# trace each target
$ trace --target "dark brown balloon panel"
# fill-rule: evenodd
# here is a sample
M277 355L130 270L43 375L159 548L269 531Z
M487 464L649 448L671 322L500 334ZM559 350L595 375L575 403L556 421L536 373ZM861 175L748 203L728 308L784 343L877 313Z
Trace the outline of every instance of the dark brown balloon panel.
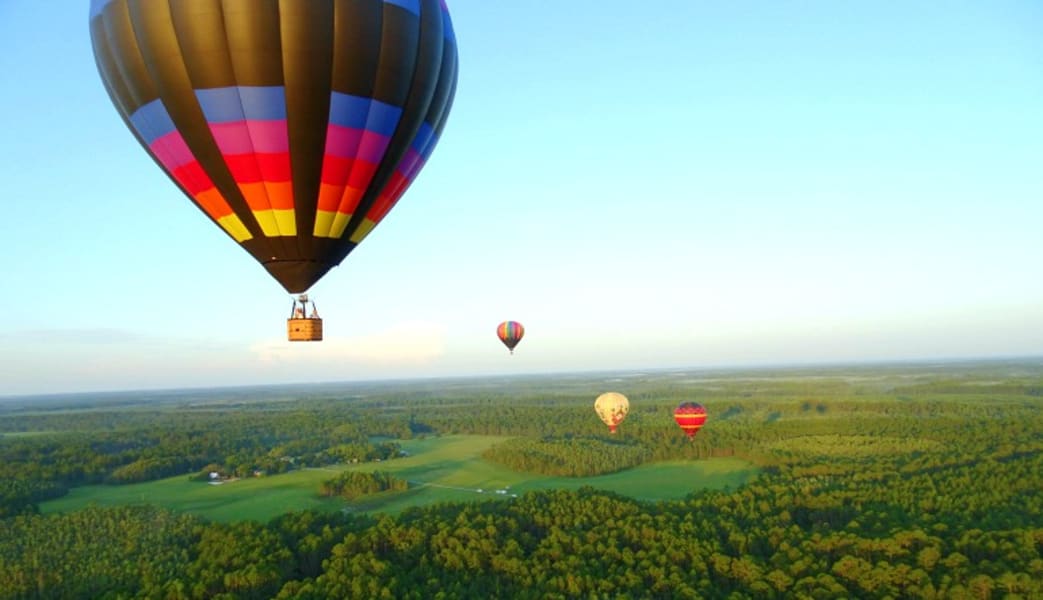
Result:
M446 6L435 0L91 0L90 29L96 64L113 103L142 146L196 205L259 262L291 293L304 292L345 257L388 213L416 177L436 145L450 111L457 79L456 41Z

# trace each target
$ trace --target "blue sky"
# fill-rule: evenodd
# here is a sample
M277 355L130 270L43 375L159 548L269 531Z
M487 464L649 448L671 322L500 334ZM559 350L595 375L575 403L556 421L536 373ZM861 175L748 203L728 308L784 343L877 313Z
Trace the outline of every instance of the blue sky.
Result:
M290 299L279 285L181 195L127 133L98 80L90 48L85 0L78 11L34 0L7 0L0 5L0 104L4 218L0 222L0 395L431 376L1043 354L1043 5L1036 0L975 2L697 1L449 1L462 57L456 101L440 145L406 196L367 240L311 291L325 320L326 342L291 345L283 339ZM528 334L511 357L494 337L495 324L507 318L524 322Z

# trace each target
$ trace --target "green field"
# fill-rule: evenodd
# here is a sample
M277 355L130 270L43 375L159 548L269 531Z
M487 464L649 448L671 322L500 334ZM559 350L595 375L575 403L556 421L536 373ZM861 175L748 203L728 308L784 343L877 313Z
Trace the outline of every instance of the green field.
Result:
M513 495L539 489L574 489L585 485L647 500L664 500L681 498L696 489L736 487L750 479L757 471L753 466L742 460L731 458L655 463L613 474L586 478L549 477L513 471L481 459L480 454L493 444L506 438L496 436L458 435L425 438L400 442L407 457L384 462L301 470L276 476L244 479L217 485L188 480L186 475L140 484L116 486L90 486L72 489L66 497L41 504L41 511L45 513L74 511L91 504L106 506L147 503L197 514L212 520L226 522L250 519L264 521L289 511L311 509L323 511L347 510L397 513L409 507L452 501L508 499ZM409 491L375 495L353 503L338 499L320 498L317 493L320 483L338 472L349 469L367 471L384 470L411 482Z

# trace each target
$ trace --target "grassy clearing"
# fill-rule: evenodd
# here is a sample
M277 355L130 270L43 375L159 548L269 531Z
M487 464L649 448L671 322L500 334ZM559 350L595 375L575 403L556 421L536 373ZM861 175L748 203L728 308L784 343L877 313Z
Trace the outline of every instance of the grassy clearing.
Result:
M315 470L304 470L271 477L244 479L217 485L189 480L187 475L139 484L116 486L101 485L75 488L67 496L41 504L41 513L74 511L89 505L110 506L141 504L153 504L174 510L198 514L215 521L257 520L262 522L285 512L308 509L331 511L342 509L345 504L340 500L320 498L317 494L320 482L331 477L331 473Z
M681 461L651 464L614 474L584 478L549 477L512 471L481 459L481 452L505 438L494 436L444 436L405 441L401 445L410 456L388 461L305 470L268 477L246 479L215 485L190 481L184 476L140 484L120 486L91 486L73 489L68 496L41 504L44 513L73 511L91 504L105 506L147 503L201 515L215 521L266 520L289 511L311 509L325 511L343 510L396 513L410 507L445 502L503 499L537 489L575 489L585 485L647 500L663 500L680 498L698 489L737 487L757 473L753 466L739 459L727 458L689 462ZM411 490L372 495L354 502L319 497L317 492L321 482L344 470L386 471L411 482Z

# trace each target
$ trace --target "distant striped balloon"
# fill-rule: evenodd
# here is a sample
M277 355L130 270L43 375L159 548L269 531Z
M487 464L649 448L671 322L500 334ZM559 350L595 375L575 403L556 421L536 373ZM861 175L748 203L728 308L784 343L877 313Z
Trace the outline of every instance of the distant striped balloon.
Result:
M452 25L444 0L91 0L89 23L94 55L103 82L122 119L149 154L199 209L256 259L291 293L303 292L344 259L388 213L416 177L436 145L450 111L457 81L457 47Z
M524 335L524 327L519 323L515 321L506 321L501 323L497 327L497 336L510 351L511 354Z
M685 402L680 404L674 412L674 418L677 423L689 438L693 438L705 422L707 418L707 413L705 408L700 404L692 402Z

